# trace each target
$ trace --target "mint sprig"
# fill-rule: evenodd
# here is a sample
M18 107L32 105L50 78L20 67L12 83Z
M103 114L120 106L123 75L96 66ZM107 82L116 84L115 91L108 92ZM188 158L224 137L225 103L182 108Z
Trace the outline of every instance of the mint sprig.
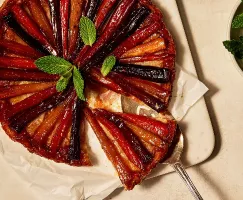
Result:
M103 76L107 76L113 68L115 66L116 62L116 57L114 56L109 56L104 60L101 70L101 72Z
M57 81L56 88L58 92L61 92L65 90L69 84L70 81L72 77L72 79L77 95L81 100L85 101L84 88L84 80L80 72L77 68L76 66L64 59L59 57L53 56L45 56L36 60L35 63L38 68L40 70L49 74L55 74L60 75L60 79ZM91 46L95 43L96 39L97 32L95 26L95 25L89 18L85 17L81 17L80 22L80 35L85 45L87 45ZM103 76L107 76L113 68L115 65L116 61L116 57L114 56L108 56L104 61L102 67L101 72Z
M235 39L229 40L224 41L223 44L228 51L232 53L235 57L239 59L243 59L243 36L240 36L239 39ZM243 13L240 14L235 16L232 22L231 27L232 28L243 28ZM242 3L243 1L243 0L241 1Z
M94 23L87 17L81 17L80 22L80 36L85 45L87 45L91 46L95 43L96 39L97 31ZM116 57L114 56L108 56L104 61L102 67L101 72L103 76L107 76L113 68L115 65L116 61ZM81 98L83 98L82 95Z
M73 75L73 81L74 85L77 95L81 100L85 101L84 90L84 80L81 74L77 68L75 67L74 66Z
M243 28L243 13L238 15L233 19L232 24L232 28Z
M85 101L84 92L84 81L82 76L78 69L73 65L69 62L62 58L54 56L45 56L36 60L35 63L38 69L49 74L56 74L61 76L59 80L57 81L56 88L58 92L60 92L64 91L67 87L69 83L71 78L73 77L73 81L74 85L77 95L81 100Z
M239 59L243 59L243 36L240 36L238 40L232 39L234 40L228 40L223 42L224 45L226 49Z
M43 71L49 74L58 74L60 75L68 71L72 66L72 64L64 59L59 57L53 56L45 56L40 58L35 61L36 66L42 71Z
M80 22L80 35L85 45L87 45L91 46L95 43L96 39L96 29L94 23L87 17L81 17Z
M56 85L56 88L58 92L61 92L65 90L69 83L70 79L70 78L61 77L58 81Z

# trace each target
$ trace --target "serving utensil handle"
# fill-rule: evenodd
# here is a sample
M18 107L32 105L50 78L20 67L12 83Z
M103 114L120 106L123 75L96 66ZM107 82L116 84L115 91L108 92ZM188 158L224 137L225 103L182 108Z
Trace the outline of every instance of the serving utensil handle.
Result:
M182 164L180 162L176 162L176 163L172 165L174 169L180 176L186 184L188 188L196 200L203 200L202 196L200 194L193 183Z

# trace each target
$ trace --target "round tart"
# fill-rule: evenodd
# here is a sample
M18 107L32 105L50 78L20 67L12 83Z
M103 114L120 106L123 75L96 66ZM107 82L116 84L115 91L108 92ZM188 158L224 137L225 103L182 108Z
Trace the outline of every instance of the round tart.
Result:
M165 157L170 147L176 131L176 122L167 111L175 75L175 46L173 40L164 23L161 12L148 0L6 0L1 8L0 14L0 119L3 128L11 139L24 145L30 152L55 161L77 166L92 166L88 153L88 145L86 141L85 120L89 123L96 135L104 152L115 168L125 188L129 190L142 181ZM51 55L63 58L77 67L82 75L84 81L86 101L81 100L78 96L71 80L64 92L58 92L55 85L61 76L45 73L37 68L36 59ZM155 118L140 115L117 112L114 108L114 98L117 94L126 96L157 111L161 117ZM79 33L79 21L84 16L92 21L97 32L97 38L93 46L85 45ZM111 55L116 58L116 64L107 76L103 76L101 72L102 64L107 57Z

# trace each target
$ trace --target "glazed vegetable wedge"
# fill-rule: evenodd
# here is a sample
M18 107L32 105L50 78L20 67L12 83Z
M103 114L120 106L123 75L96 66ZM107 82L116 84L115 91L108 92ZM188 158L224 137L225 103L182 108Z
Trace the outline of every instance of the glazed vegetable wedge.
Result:
M120 178L126 188L130 190L137 184L142 181L147 174L164 158L171 143L161 134L171 123L176 124L173 118L167 118L167 122L161 125L162 122L156 120L148 117L142 117L145 121L150 123L159 125L156 129L156 131L150 127L149 131L146 125L142 126L140 121L136 122L136 118L132 123L129 119L134 117L134 115L130 114L123 115L122 113L113 113L103 110L91 110L86 108L84 112L88 120L99 140L103 149L115 168L117 168ZM169 129L169 134L174 136L176 129L176 125ZM115 158L119 156L119 153L121 156L118 163ZM126 168L122 171L118 171L120 167Z

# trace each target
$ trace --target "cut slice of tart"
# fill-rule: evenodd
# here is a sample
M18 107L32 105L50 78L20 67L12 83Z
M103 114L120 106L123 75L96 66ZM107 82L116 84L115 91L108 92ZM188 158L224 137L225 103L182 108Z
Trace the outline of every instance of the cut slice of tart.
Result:
M164 23L162 15L158 9L148 0L10 0L6 0L0 10L0 118L2 126L11 139L22 144L31 152L52 160L78 166L92 166L89 156L84 123L86 119L89 122L98 138L105 153L116 169L123 184L129 190L142 181L165 156L173 139L176 127L176 122L167 112L172 91L172 87L175 75L175 46L173 40ZM39 70L35 63L36 59L49 55L61 57L70 62L78 68L84 79L86 96L95 95L96 107L91 106L90 98L85 102L79 99L72 82L68 86L63 92L57 92L56 85L60 76L46 73ZM98 97L108 91L127 96L155 110L163 116L160 120L137 115L112 112L112 97L108 95L104 101ZM89 18L96 28L97 38L92 46L85 45L79 34L79 22L82 16ZM103 76L101 72L102 64L107 57L113 55L117 62L108 76ZM95 88L97 94L91 92Z
M177 126L175 120L168 115L164 115L163 122L148 117L131 114L117 113L112 113L101 109L91 110L85 107L85 115L100 142L101 146L109 160L111 161L117 172L121 181L127 190L131 190L135 185L140 183L151 171L158 164L165 158L175 133Z

